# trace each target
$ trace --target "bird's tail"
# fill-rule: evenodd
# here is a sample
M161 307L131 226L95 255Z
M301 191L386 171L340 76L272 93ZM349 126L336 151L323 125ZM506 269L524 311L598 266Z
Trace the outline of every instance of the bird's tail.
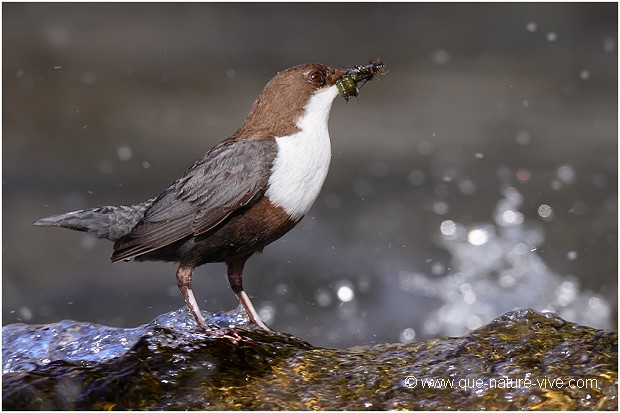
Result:
M152 204L154 200L150 200L143 203L131 206L108 206L81 210L48 217L32 222L36 226L54 226L92 233L98 237L114 241L129 233L140 220L143 216L146 209Z

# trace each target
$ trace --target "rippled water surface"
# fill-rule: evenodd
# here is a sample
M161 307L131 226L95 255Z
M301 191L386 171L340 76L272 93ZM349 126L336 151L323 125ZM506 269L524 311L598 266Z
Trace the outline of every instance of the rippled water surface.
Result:
M227 331L227 337L210 333L193 331L186 325L191 316L185 311L166 313L147 325L134 329L112 329L104 326L66 321L42 326L15 324L3 327L3 407L12 410L269 410L451 410L617 410L617 333L569 323L553 314L543 314L530 310L518 310L507 313L469 334L414 343L387 343L369 346L359 345L349 349L332 349L317 347L289 335L249 328L236 312L206 317L209 321L242 327ZM65 345L67 336L84 343L79 351ZM133 343L129 352L124 346Z

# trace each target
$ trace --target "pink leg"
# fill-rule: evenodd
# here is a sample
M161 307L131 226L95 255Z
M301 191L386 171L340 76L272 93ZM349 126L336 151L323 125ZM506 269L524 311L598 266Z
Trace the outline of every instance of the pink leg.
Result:
M196 321L198 326L208 331L212 330L207 325L196 300L191 287L191 280L194 268L192 267L187 267L180 265L176 274L179 288L183 295L186 303L189 309Z
M250 257L245 257L245 258L235 261L227 263L228 271L228 277L231 288L245 309L250 319L254 324L263 329L269 331L270 330L261 319L258 314L250 299L243 289L242 282L242 274L245 261Z

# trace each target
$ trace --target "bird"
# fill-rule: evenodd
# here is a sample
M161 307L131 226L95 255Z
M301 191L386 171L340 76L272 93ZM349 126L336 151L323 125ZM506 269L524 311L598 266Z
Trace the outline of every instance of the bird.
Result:
M198 327L211 331L200 309L191 286L194 269L207 263L222 262L226 264L229 284L253 324L269 331L243 287L242 274L247 260L293 228L308 212L318 195L327 176L331 158L331 146L328 128L328 121L333 101L339 94L348 101L350 96L357 96L359 83L364 84L383 69L383 62L376 60L367 65L344 69L317 63L298 65L279 72L269 81L254 102L246 119L234 133L216 145L192 165L175 181L156 197L135 205L107 206L85 209L39 219L32 225L61 227L86 232L114 242L111 261L161 261L178 263L176 279L187 306Z

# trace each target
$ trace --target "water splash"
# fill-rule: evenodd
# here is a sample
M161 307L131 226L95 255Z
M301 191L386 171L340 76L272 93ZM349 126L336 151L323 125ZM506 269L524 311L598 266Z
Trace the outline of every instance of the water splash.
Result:
M487 322L490 314L499 314L519 308L532 308L539 311L556 313L562 318L582 324L603 328L610 328L611 307L605 299L590 291L580 291L578 280L553 273L538 255L537 250L544 240L543 228L536 222L527 222L519 209L523 201L521 193L513 187L507 186L502 190L503 197L498 203L493 214L494 222L468 227L450 220L442 223L440 229L440 242L451 254L451 273L440 278L418 273L403 273L400 278L409 291L423 291L425 296L437 299L441 302L439 308L431 313L424 323L424 332L428 334L460 335Z
M197 329L194 319L185 307L178 310L160 315L149 323L135 328L115 328L92 323L67 320L45 325L12 324L2 327L2 360L3 374L21 371L30 371L60 360L71 363L100 363L120 356L131 349L141 337L152 334L155 329L164 328L172 330L189 339L205 339L207 334ZM222 328L233 328L238 327L253 328L243 308L241 306L230 312L212 314L203 311L207 323Z

